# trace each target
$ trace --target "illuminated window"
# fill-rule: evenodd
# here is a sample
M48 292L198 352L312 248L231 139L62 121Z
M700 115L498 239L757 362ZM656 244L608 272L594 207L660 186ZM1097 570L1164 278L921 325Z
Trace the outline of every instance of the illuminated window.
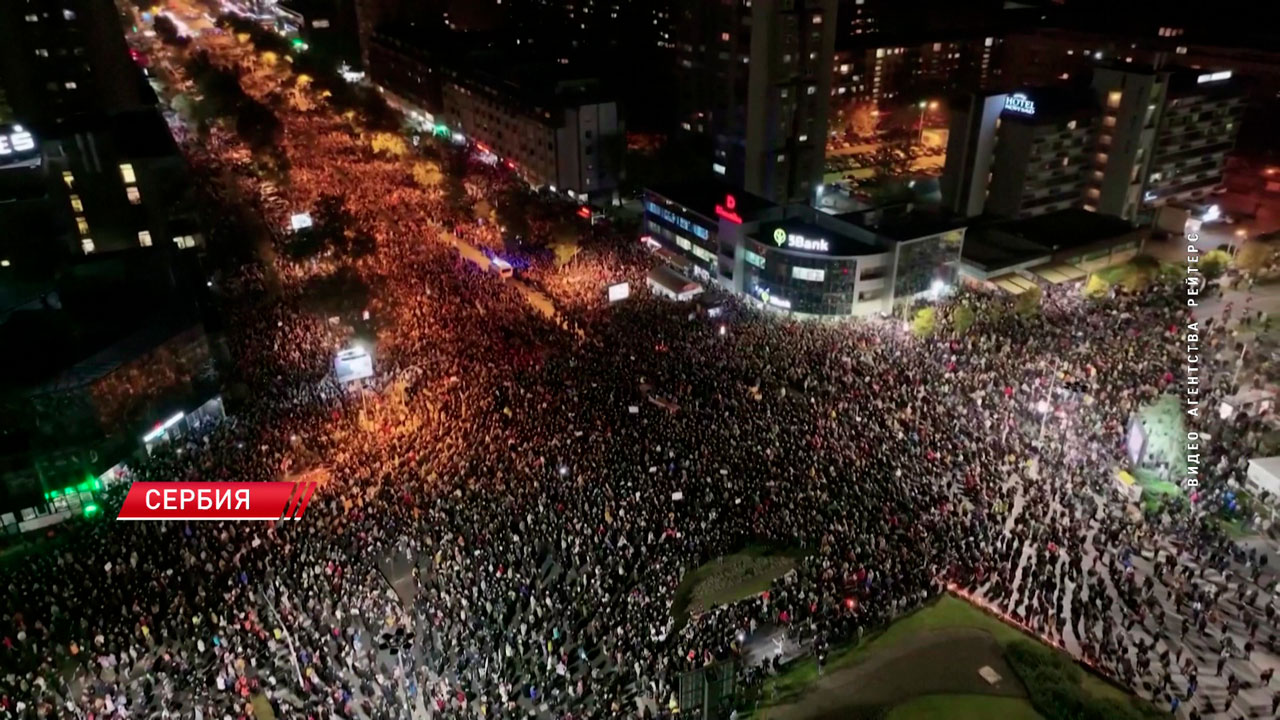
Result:
M152 240L150 232L146 230L138 231L138 237L139 245L143 247L152 247Z
M764 268L766 264L766 259L762 256L749 250L744 250L744 258L748 263L760 268Z
M816 93L816 86L809 86L807 89L807 93L808 95L812 95Z
M39 48L35 50L35 54L39 57L48 57L49 55L48 50L44 48Z
M822 15L816 15L812 17L812 23L816 25L822 24L823 20Z
M74 174L70 171L62 171L62 178L67 186L69 188L74 187Z
M1098 153L1095 158L1097 163L1101 165L1105 165L1108 160L1108 155L1105 153Z
M76 17L76 13L72 10L68 9L64 9L62 11L64 19L69 20L74 20Z
M1110 128L1116 126L1116 117L1112 115L1105 115L1103 121L1103 125Z
M78 195L72 194L70 197L70 203L74 212L80 213L84 212L82 201Z
M73 81L68 81L64 83L64 88L71 90L77 89L77 84Z
M1077 127L1077 121L1073 120L1068 122L1066 126L1068 130L1075 130Z
M34 14L29 14L25 16L25 21L32 23L39 21L38 15Z
M817 282L823 282L825 278L825 270L821 269L817 269L800 267L792 267L792 277L795 279Z
M121 163L119 168L125 183L129 184L136 183L136 177L132 165L128 163Z
M1122 96L1122 92L1117 90L1109 92L1107 98L1107 107L1113 109L1119 108Z
M81 241L81 246L84 253L87 254L94 252L95 248L93 240L90 238L83 238Z
M727 32L723 32L720 37L721 41L728 42L730 39L730 34Z
M130 185L126 187L126 194L130 204L137 205L141 203L140 193L138 187Z
M808 138L808 134L803 134L798 137L798 141L802 143L807 142Z
M89 226L85 217L83 216L76 216L75 220L76 220L78 231L81 235L87 235L89 231Z
M194 236L188 235L174 237L175 244L182 249L194 248L196 244Z

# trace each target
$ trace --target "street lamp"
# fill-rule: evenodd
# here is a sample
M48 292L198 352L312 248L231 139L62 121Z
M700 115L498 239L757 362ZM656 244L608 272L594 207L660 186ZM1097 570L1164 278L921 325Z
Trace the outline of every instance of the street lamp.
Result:
M924 122L926 110L933 111L938 108L938 101L921 100L917 105L920 110L919 129L919 134L918 145L923 145L923 136Z
M414 639L414 633L402 627L397 627L394 632L390 631L383 631L378 637L377 644L380 649L396 657L400 673L400 690L408 718L413 718L413 711L405 684L405 674L402 651L412 651Z

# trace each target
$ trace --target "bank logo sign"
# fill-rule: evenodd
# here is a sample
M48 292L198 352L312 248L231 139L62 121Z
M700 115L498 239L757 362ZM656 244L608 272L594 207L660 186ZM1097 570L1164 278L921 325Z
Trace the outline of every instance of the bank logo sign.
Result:
M772 238L778 246L786 246L793 249L826 253L831 250L827 239L809 238L797 233L789 233L783 228L776 228L772 234Z

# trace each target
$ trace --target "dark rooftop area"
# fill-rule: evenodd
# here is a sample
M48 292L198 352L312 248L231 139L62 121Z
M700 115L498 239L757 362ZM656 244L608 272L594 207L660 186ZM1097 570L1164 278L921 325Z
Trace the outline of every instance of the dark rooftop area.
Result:
M775 203L763 198L753 195L726 183L716 180L709 180L695 183L667 184L650 187L647 191L679 204L711 220L719 220L715 210L716 205L725 203L727 196L733 196L736 205L735 210L744 220L749 222L763 211L778 207Z
M962 251L963 261L988 271L1006 268L1047 256L1052 252L1049 248L1021 237L1004 232L1000 227L992 225L970 228L966 233Z
M911 203L884 206L837 215L837 219L865 228L891 240L905 241L936 234L963 227L967 224L965 220L946 210L936 207L921 207Z
M1076 247L1082 247L1132 233L1136 229L1127 221L1116 217L1088 211L1080 208L1070 208L1035 217L1003 223L997 227L1004 233L1042 245L1055 251Z

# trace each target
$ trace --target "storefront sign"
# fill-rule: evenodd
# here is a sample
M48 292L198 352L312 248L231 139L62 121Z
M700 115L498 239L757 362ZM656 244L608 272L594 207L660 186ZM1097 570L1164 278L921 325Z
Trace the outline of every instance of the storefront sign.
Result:
M1015 93L1005 98L1004 107L1005 110L1025 115L1032 116L1036 115L1036 109L1035 102L1022 93Z
M715 207L716 214L720 217L736 224L742 224L743 220L736 212L736 198L731 194L726 194L725 199L723 204L717 204Z
M663 220L689 232L702 239L709 239L709 229L696 224L683 217L676 214L652 201L646 201L645 206L647 211Z
M0 130L0 156L4 156L31 151L35 149L35 142L32 134L20 125L13 125L5 130Z
M802 235L794 233L788 233L782 228L776 228L773 233L773 240L778 245L801 250L819 252L829 252L829 242L825 239L806 238Z

